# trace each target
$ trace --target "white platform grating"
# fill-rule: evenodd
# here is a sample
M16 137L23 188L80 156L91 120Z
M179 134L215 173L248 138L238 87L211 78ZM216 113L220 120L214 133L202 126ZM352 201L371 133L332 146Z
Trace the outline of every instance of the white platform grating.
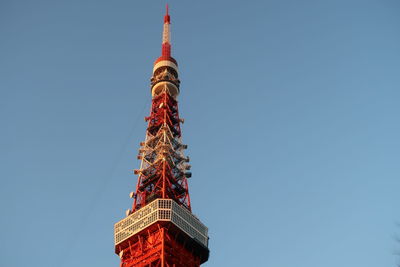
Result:
M154 223L158 221L170 221L187 234L206 247L208 247L208 228L204 225L187 209L179 205L174 201L170 199L157 199L115 224L114 231L115 245L117 245Z

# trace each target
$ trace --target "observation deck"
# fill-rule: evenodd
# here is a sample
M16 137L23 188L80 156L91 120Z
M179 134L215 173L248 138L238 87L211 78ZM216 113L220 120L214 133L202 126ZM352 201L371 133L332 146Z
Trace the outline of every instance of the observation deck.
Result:
M203 262L207 260L209 255L208 244L208 228L196 217L188 210L181 206L171 199L156 199L120 221L114 225L114 235L115 251L118 255L120 251L129 246L129 240L140 234L144 230L152 229L152 224L156 230L157 224L158 223L162 225L169 225L169 231L173 232L177 235L182 235L182 232L189 237L192 242L191 246L196 247L196 251L199 251Z

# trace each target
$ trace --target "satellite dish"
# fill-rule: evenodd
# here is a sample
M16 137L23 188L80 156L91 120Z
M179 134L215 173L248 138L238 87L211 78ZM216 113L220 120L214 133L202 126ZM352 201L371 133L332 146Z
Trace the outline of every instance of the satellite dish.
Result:
M126 216L129 216L131 214L131 210L129 209L127 210L126 211Z

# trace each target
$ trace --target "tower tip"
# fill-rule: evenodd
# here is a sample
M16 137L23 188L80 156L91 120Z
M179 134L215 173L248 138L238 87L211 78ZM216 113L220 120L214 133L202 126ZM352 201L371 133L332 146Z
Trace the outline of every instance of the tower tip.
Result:
M164 23L170 23L169 9L169 5L167 3L166 5L166 13L164 17Z
M163 34L162 45L162 54L161 58L166 58L170 59L171 57L171 52L170 33L170 23L169 6L170 5L166 4L166 12L164 16ZM159 57L158 61L160 59Z

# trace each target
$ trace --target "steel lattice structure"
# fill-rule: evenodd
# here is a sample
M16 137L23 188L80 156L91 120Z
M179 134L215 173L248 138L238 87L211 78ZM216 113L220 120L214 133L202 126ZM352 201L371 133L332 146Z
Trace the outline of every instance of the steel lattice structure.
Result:
M178 65L176 60L171 57L170 30L170 17L167 10L164 20L162 51L162 55L155 61L151 81L152 104L149 116L144 119L148 122L145 141L141 142L138 157L141 161L140 168L133 172L139 176L136 191L130 195L133 200L133 207L125 213L127 217L115 224L115 252L121 257L121 267L197 267L208 259L209 255L208 244L208 230L191 211L191 206L187 179L191 177L189 159L183 152L188 146L182 143L180 126L183 121L179 116L177 98L179 94L180 82L178 76Z

